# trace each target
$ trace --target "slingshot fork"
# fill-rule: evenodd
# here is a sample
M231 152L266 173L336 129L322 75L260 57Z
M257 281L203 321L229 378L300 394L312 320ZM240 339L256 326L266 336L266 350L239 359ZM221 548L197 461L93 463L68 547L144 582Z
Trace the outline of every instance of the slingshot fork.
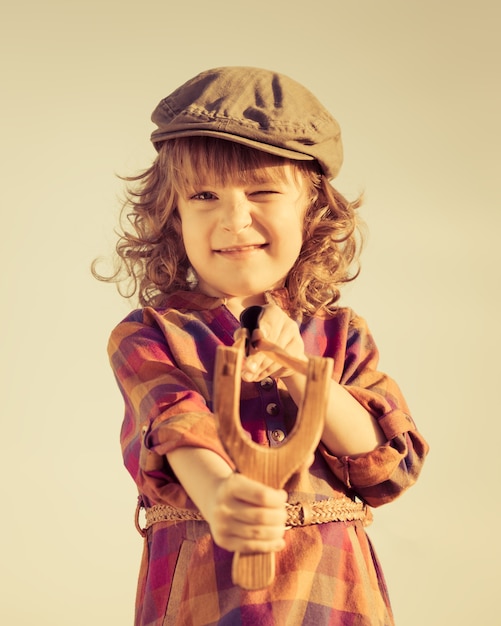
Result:
M239 412L239 407L242 364L249 332L243 329L232 347L219 346L216 354L214 384L214 410L222 443L235 464L238 471L248 477L275 488L282 488L290 477L301 467L314 452L320 440L324 426L328 389L333 367L333 359L321 357L310 357L307 364L291 357L283 350L264 340L258 340L254 345L285 366L306 374L306 385L302 404L299 408L295 425L287 439L278 447L268 448L252 441L242 427ZM232 571L232 582L247 590L264 588L273 582L275 574L275 553L234 553Z

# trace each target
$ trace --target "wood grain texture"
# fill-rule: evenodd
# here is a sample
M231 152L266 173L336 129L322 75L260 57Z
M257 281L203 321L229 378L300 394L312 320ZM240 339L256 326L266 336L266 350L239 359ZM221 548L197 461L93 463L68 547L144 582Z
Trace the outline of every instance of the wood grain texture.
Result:
M301 362L307 378L303 403L299 408L295 426L282 445L272 448L262 446L252 441L241 425L239 411L241 371L244 354L243 342L237 342L233 347L219 346L216 356L214 386L214 411L218 423L219 435L226 450L241 474L275 488L282 488L288 480L308 459L314 452L320 440L323 431L329 386L333 368L333 359L312 356L305 365ZM273 581L275 573L275 553L259 554L234 554L232 573L233 583L250 590L264 588ZM297 364L282 351L266 341L265 350L272 358L278 352L277 361L291 367Z

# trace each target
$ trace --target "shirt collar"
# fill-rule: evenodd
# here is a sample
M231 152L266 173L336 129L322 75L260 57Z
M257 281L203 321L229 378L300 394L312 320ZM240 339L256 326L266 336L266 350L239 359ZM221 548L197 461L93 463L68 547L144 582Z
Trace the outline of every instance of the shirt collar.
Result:
M192 291L177 291L167 296L160 309L171 308L189 310L211 310L225 305L226 299L224 298L210 296L197 291ZM279 288L269 292L269 300L276 303L280 307L287 310L288 293L286 288Z

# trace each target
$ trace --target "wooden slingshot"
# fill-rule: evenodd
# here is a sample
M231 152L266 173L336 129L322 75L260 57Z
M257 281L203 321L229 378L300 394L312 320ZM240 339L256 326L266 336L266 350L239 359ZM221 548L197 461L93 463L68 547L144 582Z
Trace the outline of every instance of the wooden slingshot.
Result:
M216 354L214 384L214 412L218 421L219 435L224 446L239 472L248 477L275 488L282 488L288 480L313 454L320 440L324 424L329 382L332 374L333 359L321 357L310 357L307 363L289 356L286 352L264 339L253 340L252 345L282 365L306 375L307 379L303 401L299 409L295 426L282 445L270 448L257 444L250 439L241 424L239 410L242 361L253 332L257 328L261 307L251 307L243 312L241 317L242 327L233 346L219 346ZM273 581L275 574L275 553L234 553L232 568L232 579L234 584L249 590L265 588Z

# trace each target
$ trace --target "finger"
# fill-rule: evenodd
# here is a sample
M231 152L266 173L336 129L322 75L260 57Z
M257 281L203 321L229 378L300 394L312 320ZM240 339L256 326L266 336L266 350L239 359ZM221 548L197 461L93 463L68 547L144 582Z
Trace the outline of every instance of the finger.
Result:
M267 357L261 357L259 361L249 357L249 360L245 362L242 368L242 379L247 382L258 382L268 377L275 378L283 378L287 376L290 376L295 373L295 370L282 366L284 365L279 363Z
M216 543L227 550L243 552L274 552L282 549L284 544L284 539L287 527L285 523L275 526L259 526L246 524L234 519L226 519L224 520L217 520L211 527L211 532Z
M247 382L256 382L262 380L268 376L273 374L279 370L281 366L275 363L270 359L262 355L255 355L257 356L250 357L245 361L242 367L242 379Z
M220 508L215 518L219 534L247 539L274 540L283 536L287 521L287 513L284 506L282 510L276 509L271 510L254 507L248 505L244 506L241 503L232 507L224 507Z
M231 523L228 527L228 533L232 535L245 539L257 539L265 541L273 541L282 537L285 531L287 518L286 514L277 514L277 511L265 516L267 523L254 523L240 519L235 517L231 519ZM251 512L247 511L244 515L250 521L255 515Z
M240 505L237 504L231 512L227 509L227 515L233 519L237 523L245 527L262 529L263 532L274 532L274 528L279 530L284 528L287 520L287 513L285 505L275 508L267 508L250 505L240 503ZM247 536L245 533L241 536Z
M258 353L267 357L268 361L263 362L275 363L277 371L280 367L284 368L290 372L298 371L304 374L307 360L304 350L304 344L300 336L298 327L289 325L281 329L275 329L273 340L264 337L264 333L259 329L253 332L251 339L251 355Z
M283 536L277 539L267 541L259 539L249 539L232 536L226 536L214 537L215 542L221 547L231 552L248 553L265 553L278 552L284 549L286 544L285 539L285 528Z
M286 518L281 516L280 523L276 524L253 524L245 523L235 518L226 520L218 524L217 535L220 542L224 542L226 549L242 552L270 552L282 549L286 530Z
M272 509L274 508L279 509L284 507L287 500L287 492L283 489L278 489L265 485L260 482L238 473L234 473L225 481L228 492L235 500L239 501L259 507Z

